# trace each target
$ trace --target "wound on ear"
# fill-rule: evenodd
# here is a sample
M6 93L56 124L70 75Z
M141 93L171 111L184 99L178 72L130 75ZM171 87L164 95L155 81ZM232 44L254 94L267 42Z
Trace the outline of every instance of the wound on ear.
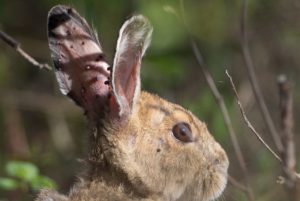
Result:
M51 9L48 16L48 37L51 54L54 64L56 77L62 93L70 98L81 107L88 112L102 112L94 110L102 110L109 94L110 88L105 82L110 79L110 73L107 69L109 66L105 60L103 50L94 32L83 18L73 9L69 7L60 5Z

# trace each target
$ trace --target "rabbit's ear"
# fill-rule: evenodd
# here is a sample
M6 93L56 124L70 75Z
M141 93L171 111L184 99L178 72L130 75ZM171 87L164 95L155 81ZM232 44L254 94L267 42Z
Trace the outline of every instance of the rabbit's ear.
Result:
M115 104L117 104L118 109L114 111L117 111L119 117L125 116L130 114L138 97L140 93L140 74L141 60L146 50L150 43L153 29L149 22L144 16L138 15L139 16L134 16L125 22L120 30L119 36L117 44L116 51L112 73L112 83L113 95L115 98Z
M105 61L103 57L103 50L95 34L84 19L73 9L66 6L58 5L51 9L48 15L48 37L51 54L54 64L56 77L60 87L61 92L65 95L67 95L88 112L99 112L97 109L103 110L103 106L106 104L107 98L110 92L109 84L108 80L110 76L110 73L108 69L109 65Z

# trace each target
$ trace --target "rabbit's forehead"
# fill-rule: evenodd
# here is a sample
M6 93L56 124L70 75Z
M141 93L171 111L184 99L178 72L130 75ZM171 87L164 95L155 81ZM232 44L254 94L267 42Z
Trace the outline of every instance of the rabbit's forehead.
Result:
M164 122L167 123L175 123L184 122L191 123L193 122L193 118L191 114L190 114L185 110L183 108L177 107L169 103L165 105L164 104L160 105L157 106L157 109L151 110L149 115L152 123L155 126L160 124Z
M177 105L171 103L162 99L160 99L148 104L147 103L146 110L142 113L148 113L144 117L150 118L150 122L154 125L158 125L162 123L163 122L169 121L174 122L189 122L192 120L192 116L184 109ZM144 107L143 110L145 109Z
M141 127L150 129L155 130L171 130L177 124L182 122L187 123L190 125L193 134L196 139L202 138L206 135L207 131L206 124L201 121L189 111L183 108L179 105L169 102L155 95L144 92L142 92L140 97L139 104L140 105L139 110L137 117Z

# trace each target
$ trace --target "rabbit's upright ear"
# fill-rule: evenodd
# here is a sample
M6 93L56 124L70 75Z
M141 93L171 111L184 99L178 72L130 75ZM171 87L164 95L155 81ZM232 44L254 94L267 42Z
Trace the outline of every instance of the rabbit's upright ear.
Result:
M48 39L52 57L54 64L56 77L60 87L61 92L65 95L67 95L72 99L80 106L89 113L101 114L107 102L107 98L110 92L109 81L110 73L108 69L109 65L105 62L102 48L98 40L96 35L86 22L74 9L67 6L59 5L51 9L48 15Z
M144 16L138 15L139 16L134 16L125 22L120 30L119 36L117 44L116 51L112 73L112 83L113 94L114 98L112 107L116 107L114 111L115 113L114 115L121 117L129 115L132 111L136 101L140 93L140 73L141 61L144 54L151 41L151 37L153 29L149 22Z

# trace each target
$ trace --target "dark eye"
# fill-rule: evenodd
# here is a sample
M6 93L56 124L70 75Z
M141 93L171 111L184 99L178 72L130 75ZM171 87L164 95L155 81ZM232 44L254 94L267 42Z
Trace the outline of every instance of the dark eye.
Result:
M180 122L182 123L178 123L175 125L174 126L172 130L174 136L179 140L186 143L188 142L192 142L194 141L191 130L190 125L184 122Z

